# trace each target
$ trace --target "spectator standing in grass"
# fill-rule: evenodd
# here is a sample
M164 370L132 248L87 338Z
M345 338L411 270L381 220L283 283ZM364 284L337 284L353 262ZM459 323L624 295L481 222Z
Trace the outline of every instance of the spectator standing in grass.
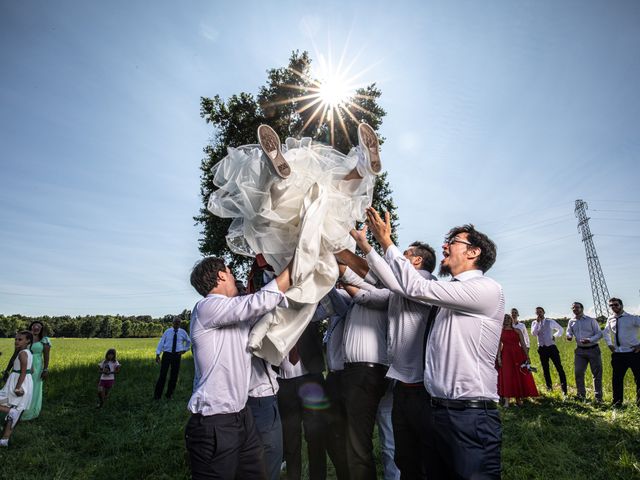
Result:
M33 336L33 341L30 349L33 356L32 376L33 382L33 390L32 399L29 408L22 413L21 420L25 421L34 419L38 417L42 408L44 380L47 378L50 355L51 343L45 332L45 327L41 321L35 321L30 324L29 329Z
M8 377L6 384L0 391L0 412L6 413L5 424L0 443L0 447L7 447L11 436L20 417L23 412L30 404L33 390L32 371L32 354L29 348L32 342L33 337L30 331L24 330L16 334L14 345L15 345L15 352L13 356L12 370Z
M106 400L115 382L115 375L120 372L121 365L117 360L116 350L112 348L106 351L104 360L99 363L98 367L101 374L98 384L98 401L97 408L101 408Z
M624 384L624 378L628 369L632 370L636 386L636 403L640 407L640 317L631 315L624 311L622 300L614 297L609 300L609 306L613 313L608 319L604 331L604 338L611 352L613 403L616 407L621 406L623 402Z
M176 315L173 319L173 326L165 331L158 344L156 351L156 363L160 363L160 373L155 388L154 399L159 400L162 395L168 371L171 370L169 381L166 393L166 398L171 399L177 383L181 360L181 356L190 349L191 341L185 329L180 328L181 318ZM162 357L159 356L162 352Z
M582 400L586 400L585 375L587 367L589 365L593 377L595 396L596 402L601 402L603 397L602 386L602 363L601 352L598 343L603 335L598 322L593 318L584 315L584 308L581 302L574 302L572 305L573 318L569 320L566 333L567 340L571 341L574 337L576 341L576 348L574 352L574 365L575 379L578 399Z
M513 323L513 327L518 330L523 334L523 340L527 350L527 355L530 348L530 343L529 334L526 327L524 323L518 321L519 315L519 311L515 308L511 308L511 316Z
M554 320L545 317L545 310L541 307L536 307L536 314L537 318L532 322L532 335L536 336L538 340L538 352L540 359L546 384L547 390L552 390L552 381L549 366L549 361L552 361L558 373L563 394L567 396L567 387L566 376L561 361L559 351L555 343L555 338L561 337L563 333L563 328Z
M500 343L500 352L496 359L498 368L498 392L503 401L503 407L509 407L509 398L515 398L517 405L522 406L524 397L538 397L538 392L532 375L527 367L529 360L528 349L525 344L522 332L513 325L513 320L511 316L505 314Z

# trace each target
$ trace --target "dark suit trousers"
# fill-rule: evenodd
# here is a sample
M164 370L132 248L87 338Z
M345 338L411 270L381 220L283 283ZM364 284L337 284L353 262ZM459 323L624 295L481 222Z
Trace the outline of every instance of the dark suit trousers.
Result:
M626 353L614 352L611 357L612 371L613 404L623 404L624 378L628 369L631 369L636 383L636 402L640 406L640 353L636 353L630 352Z
M549 366L549 360L552 361L558 373L562 390L566 395L567 391L567 385L566 376L561 361L558 349L556 345L552 345L548 346L544 346L538 347L538 351L545 380L548 389L552 389L552 381Z
M349 478L346 450L346 411L342 399L342 376L343 370L329 372L327 376L326 381L326 390L329 401L328 418L328 425L326 445L327 451L336 471L337 480L348 480Z
M457 410L439 407L433 407L427 401L423 413L422 421L424 433L423 454L426 459L427 479L449 480L472 479L476 480L499 479L501 475L501 448L502 428L498 410L480 409L471 409Z
M309 480L324 480L326 476L326 455L325 446L326 424L326 399L324 387L324 380L322 374L308 374L303 376L290 379L279 379L278 403L282 424L284 455L286 463L286 479L291 480L300 480L302 470L301 450L302 442L302 427L304 427L304 434L307 445L309 464Z
M347 458L351 480L376 480L377 476L373 451L373 443L372 438L379 404L387 389L388 381L385 377L388 367L381 365L374 367L347 363L342 376L343 398L347 416Z
M161 360L160 373L155 387L154 398L157 399L161 398L165 383L167 374L170 368L171 372L167 389L166 396L168 399L172 396L176 386L180 367L180 363L181 357L180 353L163 352Z
M221 414L206 416L195 414L190 417L185 430L185 439L190 461L192 479L221 480L267 480L263 449L261 440L256 429L253 416L248 407L237 413Z
M401 480L426 480L426 460L421 447L424 442L425 431L419 419L423 417L423 412L427 402L427 394L423 385L415 386L409 386L398 381L394 386L393 397L392 421L395 446L395 462L401 473Z

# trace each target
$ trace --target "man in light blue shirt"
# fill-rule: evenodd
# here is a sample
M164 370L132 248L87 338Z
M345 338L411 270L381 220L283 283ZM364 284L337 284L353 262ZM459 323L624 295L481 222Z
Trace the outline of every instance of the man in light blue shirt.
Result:
M180 362L182 354L189 350L191 343L189 336L186 331L180 328L181 318L176 315L173 319L173 326L165 331L158 344L156 351L156 363L160 363L160 374L155 387L154 399L159 400L162 395L168 371L171 370L168 387L166 393L166 398L170 400L176 387L180 366Z
M576 341L576 347L574 357L574 366L576 386L578 394L579 400L586 400L585 375L588 364L589 365L594 379L595 398L597 402L602 402L602 361L601 354L598 342L603 336L597 321L594 318L584 315L584 309L582 303L575 301L572 305L573 318L569 320L566 333L567 340L571 341L574 337Z

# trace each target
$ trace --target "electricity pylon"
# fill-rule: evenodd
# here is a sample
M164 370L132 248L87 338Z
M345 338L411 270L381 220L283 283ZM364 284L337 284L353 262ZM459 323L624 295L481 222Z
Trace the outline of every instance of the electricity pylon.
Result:
M598 258L589 225L589 218L586 213L588 207L587 203L580 199L575 201L575 214L578 219L578 229L582 235L582 240L584 244L595 310L597 319L606 318L609 316L608 301L610 297L603 272Z

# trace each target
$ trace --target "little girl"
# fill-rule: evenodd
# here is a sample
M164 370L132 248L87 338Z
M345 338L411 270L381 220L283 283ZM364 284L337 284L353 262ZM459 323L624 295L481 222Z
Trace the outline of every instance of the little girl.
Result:
M116 351L114 348L107 350L104 360L97 365L101 373L100 379L98 385L98 401L97 408L101 408L103 406L104 402L108 396L110 390L113 386L115 379L115 374L120 372L120 364L116 358Z
M12 370L5 385L0 391L0 412L7 413L5 421L4 431L0 440L0 446L8 447L9 439L23 411L29 407L31 401L33 389L33 385L31 373L32 363L32 355L29 349L33 339L31 332L25 330L17 333L15 339L15 350Z

